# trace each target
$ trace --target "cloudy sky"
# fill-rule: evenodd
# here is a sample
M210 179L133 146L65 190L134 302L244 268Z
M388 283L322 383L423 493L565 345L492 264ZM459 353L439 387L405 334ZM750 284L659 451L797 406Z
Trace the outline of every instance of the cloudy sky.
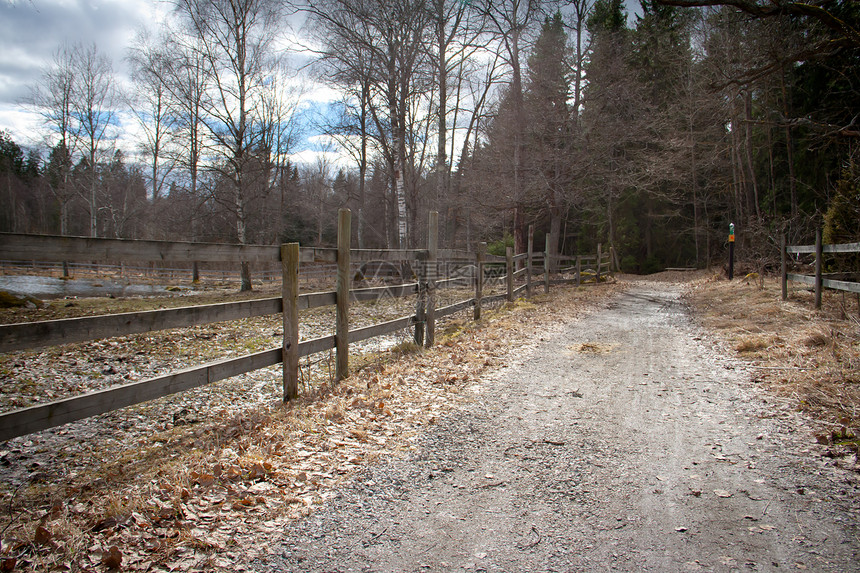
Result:
M114 66L121 70L125 48L143 24L159 20L167 5L159 0L0 0L0 128L11 132L17 142L27 145L39 144L41 136L35 128L35 118L24 110L21 105L28 97L31 86L37 82L44 67L51 61L52 55L63 42L95 42L101 51L114 57Z
M59 47L65 42L95 42L99 50L112 58L115 70L123 78L125 50L142 26L151 26L163 21L171 6L169 0L0 0L0 129L10 132L15 141L26 146L37 146L43 142L43 135L39 127L39 117L24 105L31 90ZM326 90L306 89L309 98L319 101L326 99ZM627 0L628 5L637 5L639 0Z

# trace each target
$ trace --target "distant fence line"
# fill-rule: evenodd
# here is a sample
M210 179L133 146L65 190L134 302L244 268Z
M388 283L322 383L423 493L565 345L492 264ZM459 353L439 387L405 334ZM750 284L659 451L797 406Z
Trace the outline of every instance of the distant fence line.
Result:
M822 241L822 233L820 229L816 231L816 241L814 245L788 245L784 234L781 239L781 265L782 287L782 300L788 300L787 284L789 280L806 284L814 287L815 308L820 310L822 303L822 296L823 288L857 293L860 301L860 282L841 280L834 277L845 278L845 273L839 273L826 277L823 271L823 254L841 254L860 253L860 243L830 244L824 245ZM788 272L788 254L811 254L815 255L814 264L814 275L807 275Z
M195 276L201 281L207 280L233 281L238 282L240 278L240 268L226 268L218 263L209 268L199 264L195 270L193 263L181 266L172 261L170 267L162 263L157 265L153 262L147 265L110 262L71 262L28 260L0 260L0 273L15 274L30 271L53 274L66 273L67 278L73 278L76 272L130 280L137 277L173 280L194 280ZM299 269L300 279L335 279L337 274L337 263L305 262ZM282 270L279 261L276 265L269 265L252 269L252 275L255 281L266 283L282 280ZM368 262L358 261L351 263L351 270L357 275L364 276ZM384 274L380 272L372 272L362 278L373 279ZM440 261L440 264L454 264L458 266L463 263L456 261Z
M483 306L494 301L512 301L521 293L531 296L541 274L545 292L554 284L598 284L611 273L611 254L598 251L595 256L548 256L548 251L532 252L533 228L529 229L529 251L515 256L509 246L504 257L486 254L485 243L474 252L438 249L438 214L430 213L427 249L350 249L351 215L349 210L343 209L338 214L338 248L301 248L298 243L272 246L185 243L29 235L0 234L0 260L21 261L160 261L239 263L246 260L260 264L281 264L282 297L89 317L0 325L0 352L30 349L282 313L284 330L282 345L249 355L217 361L152 378L0 414L0 440L5 440L129 406L281 363L283 367L283 397L286 402L298 396L299 357L336 349L336 379L349 376L349 344L407 328L414 328L414 341L420 345L433 346L436 319L470 308L479 321ZM349 302L417 295L415 314L357 329L349 330ZM357 270L367 263L408 262L417 280L383 287L351 288ZM298 310L336 305L335 334L300 342ZM336 291L299 294L298 280L300 263L334 263L337 269ZM474 288L474 297L437 309L436 290L457 285ZM492 283L505 285L505 293L485 296L484 287ZM551 266L574 276L552 278Z

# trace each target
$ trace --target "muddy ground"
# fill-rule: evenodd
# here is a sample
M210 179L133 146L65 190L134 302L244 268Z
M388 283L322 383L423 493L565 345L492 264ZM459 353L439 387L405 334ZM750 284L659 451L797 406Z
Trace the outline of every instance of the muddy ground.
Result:
M743 364L722 354L721 346L693 323L675 284L640 283L613 298L608 307L582 318L564 317L534 342L509 355L508 364L467 387L472 399L420 435L417 451L377 461L338 491L308 519L287 523L282 535L258 541L270 554L249 564L256 571L786 571L860 571L860 484L856 470L822 456L808 421L787 404L758 388Z

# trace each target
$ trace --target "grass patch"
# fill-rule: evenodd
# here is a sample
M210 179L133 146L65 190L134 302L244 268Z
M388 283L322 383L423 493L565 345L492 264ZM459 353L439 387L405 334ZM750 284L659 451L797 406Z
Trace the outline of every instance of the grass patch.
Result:
M25 297L18 297L6 291L0 291L0 309L21 308L38 308L42 306L42 301L34 297L29 296Z
M390 348L389 352L398 356L403 356L417 353L422 351L423 347L413 341L408 340L399 343L396 345Z
M753 353L768 349L772 344L770 337L760 336L745 336L735 346L735 350L740 353Z
M771 276L757 277L757 281L728 281L717 274L692 284L685 297L702 325L717 333L740 358L761 367L755 378L776 394L792 401L798 409L804 411L826 425L846 427L856 435L860 424L860 363L860 308L845 308L845 298L832 291L825 291L823 308L814 310L813 294L805 286L790 283L788 301L782 301L780 277Z

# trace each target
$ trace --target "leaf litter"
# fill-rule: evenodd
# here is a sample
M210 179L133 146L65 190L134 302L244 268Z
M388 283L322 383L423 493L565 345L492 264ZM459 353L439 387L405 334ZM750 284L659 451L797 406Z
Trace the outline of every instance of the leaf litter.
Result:
M409 348L407 331L393 338L403 351L356 357L351 377L334 385L329 373L330 356L308 363L301 398L285 405L277 398L281 381L280 367L265 369L197 389L0 444L1 504L6 509L0 556L1 570L209 571L232 566L266 553L270 547L258 541L278 531L287 521L302 519L326 502L338 486L375 458L411 451L419 432L452 409L467 406L464 385L490 371L501 368L519 346L536 341L539 330L551 324L556 311L549 297L537 297L533 302L504 305L475 325L468 318L439 321L436 347L425 350ZM10 353L1 357L5 385L14 380L18 387L0 396L4 410L24 401L22 387L45 400L113 384L117 378L138 379L229 353L244 354L278 342L280 317L261 318L73 345L41 351ZM350 314L352 328L411 313L415 300L394 299ZM579 312L617 290L617 285L580 290L566 296L566 312ZM322 309L302 316L302 335L312 337L333 324L333 312Z

